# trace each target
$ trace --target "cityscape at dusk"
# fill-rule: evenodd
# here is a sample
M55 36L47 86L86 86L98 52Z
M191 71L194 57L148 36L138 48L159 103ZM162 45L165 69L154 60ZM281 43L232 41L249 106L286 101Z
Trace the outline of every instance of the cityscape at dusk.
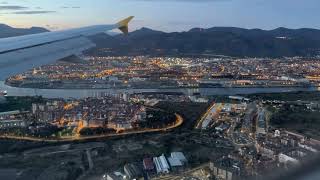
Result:
M75 89L84 88L100 89L107 88L130 88L134 89L145 88L155 89L164 88L219 88L223 87L230 88L235 87L239 88L244 87L319 87L320 77L320 64L318 60L314 59L289 58L279 59L259 59L255 58L241 59L219 58L186 58L138 56L134 57L90 57L86 57L91 64L77 64L65 65L65 63L61 63L37 68L23 74L14 76L6 81L12 86L50 89L55 88Z
M0 180L284 180L309 180L320 179L320 25L318 21L320 1L314 0L144 0L9 0L0 3Z

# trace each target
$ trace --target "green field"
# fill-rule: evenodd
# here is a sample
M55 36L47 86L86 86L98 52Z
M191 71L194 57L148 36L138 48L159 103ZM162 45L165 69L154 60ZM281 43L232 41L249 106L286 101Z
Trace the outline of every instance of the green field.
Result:
M270 121L273 126L277 128L282 128L302 134L315 139L320 139L320 110L311 110L306 108L306 106L300 105L296 105L300 102L310 102L308 101L316 102L320 102L320 92L303 92L281 93L276 93L260 94L248 95L249 98L256 100L272 100L287 101L284 105L278 109L274 108L271 106L270 110L273 111L273 114Z
M289 130L297 132L316 139L320 139L320 112L318 111L312 111L301 108L292 108L294 107L288 108L284 107L274 113L271 119L271 122L275 127L288 129Z
M291 101L299 101L297 100L304 101L320 101L320 91L310 92L304 92L298 91L300 92L278 93L264 93L260 94L244 95L247 97L251 99L255 99L272 100Z

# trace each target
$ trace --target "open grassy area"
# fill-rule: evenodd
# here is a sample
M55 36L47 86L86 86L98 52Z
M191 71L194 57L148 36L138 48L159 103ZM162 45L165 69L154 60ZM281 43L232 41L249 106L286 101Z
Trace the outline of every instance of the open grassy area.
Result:
M313 92L301 92L279 93L270 93L247 95L246 97L256 100L278 100L288 102L278 109L271 106L268 108L273 114L270 121L272 126L278 128L282 128L302 134L316 139L320 139L320 110L313 111L309 109L302 105L296 105L295 102L320 101L320 92L317 91Z
M156 107L157 107L164 110L168 112L176 113L182 116L184 120L184 122L182 126L182 129L193 129L195 123L208 108L209 107L209 103L203 103L183 102L161 102L156 105Z
M305 135L316 139L320 139L320 112L318 111L312 111L301 108L292 108L294 107L289 108L283 107L278 111L274 113L271 119L271 121L272 125L279 128L283 128L300 133Z
M247 97L251 99L255 99L272 100L291 101L299 101L297 100L306 101L320 101L320 91L308 92L304 92L298 91L300 92L294 92L276 93L266 93L258 94L244 95Z
M15 140L9 140L1 139L0 142L0 154L11 153L19 153L26 150L30 149L43 147L48 146L54 143L39 142L23 141L24 140L19 141Z

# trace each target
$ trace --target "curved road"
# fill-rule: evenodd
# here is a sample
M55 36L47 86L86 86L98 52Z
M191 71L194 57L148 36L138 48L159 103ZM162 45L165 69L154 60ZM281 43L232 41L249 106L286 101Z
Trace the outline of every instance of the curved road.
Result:
M89 140L102 138L113 137L129 135L134 134L140 134L154 132L167 131L178 127L181 126L184 121L184 120L179 114L175 114L176 118L176 120L175 124L172 125L164 128L152 129L145 129L136 131L119 133L120 134L113 134L101 135L82 137L77 137L61 139L49 139L33 137L29 137L11 136L6 136L4 135L0 136L0 138L7 139L24 140L29 141L48 142L67 142L83 140Z

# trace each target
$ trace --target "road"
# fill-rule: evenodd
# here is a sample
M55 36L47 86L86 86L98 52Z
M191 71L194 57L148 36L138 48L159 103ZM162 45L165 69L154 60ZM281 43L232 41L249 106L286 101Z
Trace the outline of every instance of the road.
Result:
M129 135L138 134L148 133L152 132L156 132L167 131L178 127L182 125L184 121L184 120L179 114L175 114L176 118L176 122L172 125L168 126L164 128L150 129L146 129L135 131L119 133L120 134L111 134L101 135L82 137L76 137L61 139L48 139L36 137L26 137L16 136L4 135L0 136L0 138L5 139L24 140L28 141L47 142L67 142L85 140L90 140L102 138L113 137Z
M215 103L213 103L208 109L202 117L200 118L195 127L195 129L200 129L203 122L212 110L214 107L215 109Z
M220 114L222 107L225 105L222 103L213 103L200 119L197 123L195 128L198 129L206 129L209 125L211 122L213 117L215 117Z
M92 168L93 170L93 165L94 167L93 163L90 151L88 148L86 151L86 153L89 166L90 171Z

